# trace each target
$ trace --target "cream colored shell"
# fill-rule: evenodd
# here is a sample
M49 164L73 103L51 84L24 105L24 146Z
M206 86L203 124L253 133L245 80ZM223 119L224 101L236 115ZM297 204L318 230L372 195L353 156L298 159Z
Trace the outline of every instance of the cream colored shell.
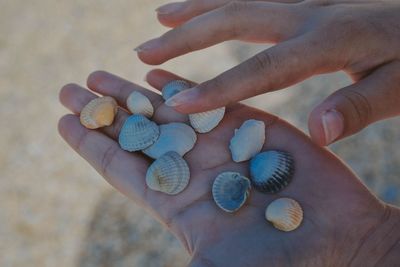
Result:
M189 182L190 176L190 171L188 165L184 159L176 152L170 151L165 154L159 158L151 164L147 171L146 178L146 183L149 188L153 190L163 192L170 195L175 195L181 192L185 189Z
M220 122L223 118L225 113L225 107L221 107L223 108L220 108L204 112L189 114L189 117L190 123L197 133L205 133L209 132L216 127L217 127Z
M133 91L128 97L126 101L127 106L130 111L134 114L141 114L147 117L147 118L151 118L153 116L154 110L153 106L149 99L143 94L138 91Z
M108 96L103 97L95 98L88 103L82 110L80 114L80 121L82 125L89 129L95 129L106 126L110 126L113 121L118 109L117 102L113 98Z
M299 203L293 199L287 198L279 198L270 203L267 208L265 214L266 219L273 224L274 227L280 230L288 232L288 231L292 231L299 227L303 219L303 211Z

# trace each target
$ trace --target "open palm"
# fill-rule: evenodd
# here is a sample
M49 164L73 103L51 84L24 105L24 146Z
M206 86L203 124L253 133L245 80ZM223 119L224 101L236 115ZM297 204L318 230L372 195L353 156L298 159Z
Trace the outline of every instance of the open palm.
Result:
M164 105L160 95L105 72L96 72L88 77L88 86L92 91L116 98L121 108L113 125L99 130L89 130L80 125L77 115L66 115L59 121L59 130L64 139L102 175L108 182L124 194L143 206L179 238L192 257L191 266L348 266L359 263L367 239L376 232L380 225L389 219L394 208L389 207L377 200L345 165L327 150L316 146L302 133L277 117L241 104L236 104L228 108L225 117L220 125L210 133L198 135L198 140L193 150L184 156L191 169L191 179L187 188L175 197L147 189L145 182L145 175L151 161L140 153L131 153L121 150L117 141L120 128L129 114L124 110L126 97L133 91L137 90L148 96L155 108L154 121L160 124L175 121L186 121L187 117ZM249 199L239 211L233 214L226 213L218 208L213 201L211 193L212 182L217 175L224 171L236 171L248 176L248 162L236 163L232 161L228 146L234 132L246 119L255 119L264 121L266 125L266 142L263 150L270 149L284 150L292 154L295 160L295 172L292 183L278 194L265 194L252 190ZM267 223L264 217L265 208L272 200L283 196L294 198L301 204L304 210L304 221L298 230L288 233L280 232ZM60 101L74 113L78 114L85 104L97 96L93 92L74 84L69 84L63 88L60 94ZM148 76L149 83L158 89L168 82L179 77L163 71L152 71Z

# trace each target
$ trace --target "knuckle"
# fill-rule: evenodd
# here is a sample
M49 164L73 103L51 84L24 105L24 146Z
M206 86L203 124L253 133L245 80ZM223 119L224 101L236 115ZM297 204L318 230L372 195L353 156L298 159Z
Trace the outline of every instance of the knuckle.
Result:
M237 1L233 1L226 5L225 5L224 9L223 9L226 16L229 17L235 17L240 16L243 11L243 10L247 4L246 2Z
M263 52L258 54L253 57L252 64L251 64L255 70L259 72L260 70L263 71L267 69L271 69L271 68L275 69L277 66L277 65L276 61L271 53L267 51L265 51Z

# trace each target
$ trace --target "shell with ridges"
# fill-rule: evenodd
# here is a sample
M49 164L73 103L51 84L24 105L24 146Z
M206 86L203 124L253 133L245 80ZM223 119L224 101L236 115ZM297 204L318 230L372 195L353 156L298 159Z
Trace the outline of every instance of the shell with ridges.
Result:
M212 188L212 193L214 200L218 207L227 212L234 212L238 210L246 201L250 193L251 185L250 180L238 173L234 172L224 172L219 174L214 181Z
M240 162L248 160L260 152L264 144L265 140L265 126L264 122L252 119L244 122L239 129L236 129L235 132L234 137L231 139L229 148L230 148L231 153L233 161Z
M153 106L148 98L143 94L138 91L133 91L128 97L126 101L127 106L130 111L134 114L141 114L147 117L147 118L151 118L153 116L154 110Z
M303 211L299 203L293 199L287 198L279 198L270 203L267 208L265 212L265 218L272 223L274 227L282 231L292 231L299 227L303 219Z
M96 129L102 127L111 125L117 112L118 108L117 103L114 98L107 96L96 98L92 100L84 107L80 113L80 121L82 125L89 129Z
M185 160L176 152L171 151L166 153L159 158L148 168L146 176L146 183L149 188L153 190L163 192L170 195L175 195L179 193L185 189L189 182L190 176L190 171L188 166Z
M289 153L281 151L275 150L271 150L264 152L260 153L251 159L250 164L250 171L251 179L252 183L256 189L262 192L271 193L275 193L281 190L287 186L291 182L294 171L294 161L292 157Z
M191 85L187 82L183 80L175 80L166 84L162 89L162 95L165 101L166 100L167 100L173 96L184 90L191 88Z
M157 124L151 121L142 115L138 114L139 115L132 115L127 118L122 127L119 136L119 143L122 149L132 152L142 150L150 146L156 141L159 136L159 128Z
M216 127L217 127L220 122L223 118L225 113L225 107L220 108L204 112L189 114L189 119L192 126L197 132L201 133L205 133L209 132Z
M185 155L188 152L193 148L197 140L197 136L193 129L189 126L183 123L172 123L160 125L160 133L159 137L155 143L141 152L154 159L158 158L164 154L169 151L175 151L181 156Z

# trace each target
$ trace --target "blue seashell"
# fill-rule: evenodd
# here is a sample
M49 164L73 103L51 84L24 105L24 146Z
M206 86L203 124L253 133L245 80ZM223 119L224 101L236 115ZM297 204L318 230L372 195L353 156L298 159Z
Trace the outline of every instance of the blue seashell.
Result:
M124 123L121 129L119 136L119 143L122 149L131 152L143 150L151 145L156 141L159 136L160 132L159 128L157 124L151 121L144 116L139 114L135 114L128 117Z
M253 157L250 162L250 174L252 183L256 189L262 192L269 193L275 193L285 188L290 182L292 178L294 171L294 161L292 157L289 153L281 151L275 150L269 150L271 151L262 152Z
M188 89L192 87L189 83L183 80L176 80L168 83L162 88L162 95L165 101L182 91Z

